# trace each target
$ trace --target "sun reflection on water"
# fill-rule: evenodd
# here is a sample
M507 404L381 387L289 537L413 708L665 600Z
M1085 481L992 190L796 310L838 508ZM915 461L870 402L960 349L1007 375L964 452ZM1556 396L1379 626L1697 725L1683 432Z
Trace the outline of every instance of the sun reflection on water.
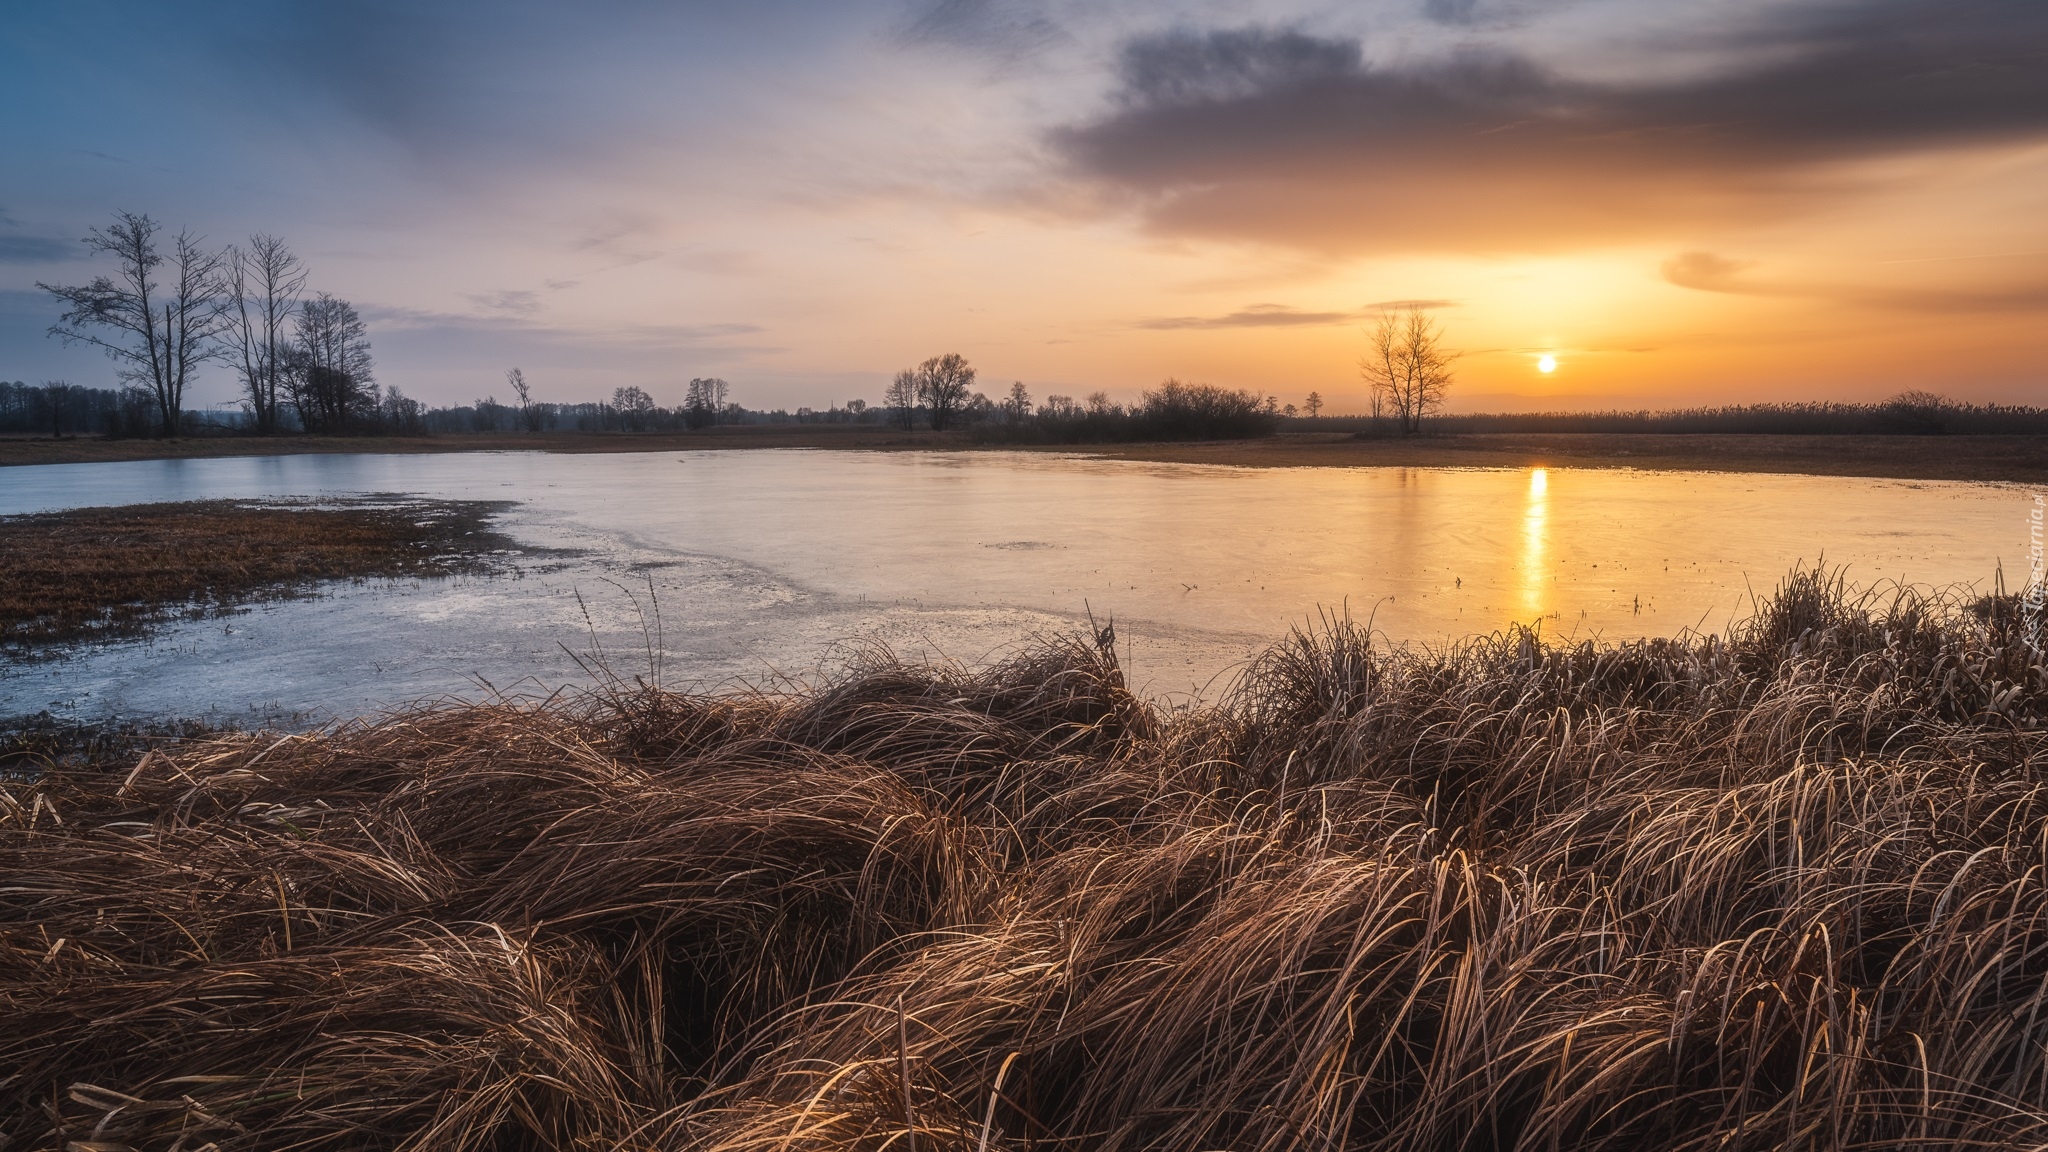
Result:
M1545 574L1548 549L1548 477L1545 468L1534 468L1530 474L1522 531L1521 581L1522 620L1530 621L1547 614L1549 610Z

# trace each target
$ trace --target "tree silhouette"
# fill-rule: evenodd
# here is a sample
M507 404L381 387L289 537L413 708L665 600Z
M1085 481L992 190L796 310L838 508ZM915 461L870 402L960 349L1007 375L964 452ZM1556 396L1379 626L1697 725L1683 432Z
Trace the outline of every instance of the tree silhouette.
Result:
M1375 395L1375 417L1383 409L1392 411L1405 435L1419 431L1422 418L1440 409L1452 379L1450 366L1460 354L1441 348L1442 331L1423 308L1413 306L1403 309L1386 311L1369 334L1369 350L1360 363L1361 374Z
M916 399L925 406L932 429L943 432L953 421L955 415L965 404L975 378L975 371L959 353L948 353L926 360L914 372Z

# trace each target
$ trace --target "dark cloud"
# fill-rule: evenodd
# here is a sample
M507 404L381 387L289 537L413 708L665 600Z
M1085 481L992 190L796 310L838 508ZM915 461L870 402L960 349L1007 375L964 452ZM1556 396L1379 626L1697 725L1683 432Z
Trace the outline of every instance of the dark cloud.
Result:
M1154 224L1164 231L1276 241L1321 249L1552 248L1694 223L1768 218L1838 197L1844 189L1819 175L1824 164L1950 146L2048 136L2048 5L2036 0L1884 0L1859 6L1811 5L1734 36L1724 47L1741 63L1704 77L1605 84L1568 78L1523 55L1469 49L1424 63L1387 67L1366 64L1358 44L1287 31L1248 29L1147 37L1126 44L1109 115L1054 132L1052 141L1078 175L1141 198Z
M1135 40L1124 47L1117 101L1135 115L1154 110L1254 101L1345 82L1361 74L1362 47L1356 42L1328 40L1292 31L1246 29L1217 31L1201 35L1183 32Z

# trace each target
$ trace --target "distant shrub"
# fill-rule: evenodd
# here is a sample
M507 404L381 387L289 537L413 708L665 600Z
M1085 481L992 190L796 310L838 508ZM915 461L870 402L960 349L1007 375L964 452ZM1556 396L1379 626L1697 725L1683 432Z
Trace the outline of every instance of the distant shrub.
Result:
M1110 403L1105 394L1098 392L1079 405L1068 397L1053 395L1033 415L980 425L973 430L975 440L986 443L1113 443L1239 439L1267 436L1276 430L1279 419L1254 392L1168 379L1155 389L1142 394L1139 404L1129 407Z
M1800 402L1721 406L1659 411L1479 413L1433 416L1423 422L1424 431L1440 433L1605 433L1835 435L2048 435L2048 410L2034 406L1960 403L1928 392L1912 391L1879 403ZM1376 421L1369 417L1324 416L1318 419L1283 421L1285 429L1351 432L1363 435L1394 434L1399 430L1393 419Z

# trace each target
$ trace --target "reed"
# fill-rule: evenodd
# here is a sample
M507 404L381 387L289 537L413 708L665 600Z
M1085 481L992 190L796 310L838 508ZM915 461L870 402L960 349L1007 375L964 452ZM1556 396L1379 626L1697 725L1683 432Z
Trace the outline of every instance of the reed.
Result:
M878 654L829 683L785 694L683 695L621 681L572 700L435 706L305 735L216 734L62 763L0 786L0 1121L14 1148L938 1150L2007 1148L2048 1146L2048 683L2041 622L2019 598L1850 589L1823 573L1799 572L1730 635L1564 645L1519 629L1439 649L1396 646L1343 618L1295 633L1214 705L1163 710L1130 694L1111 652L1081 641L1049 641L998 667L910 666Z

